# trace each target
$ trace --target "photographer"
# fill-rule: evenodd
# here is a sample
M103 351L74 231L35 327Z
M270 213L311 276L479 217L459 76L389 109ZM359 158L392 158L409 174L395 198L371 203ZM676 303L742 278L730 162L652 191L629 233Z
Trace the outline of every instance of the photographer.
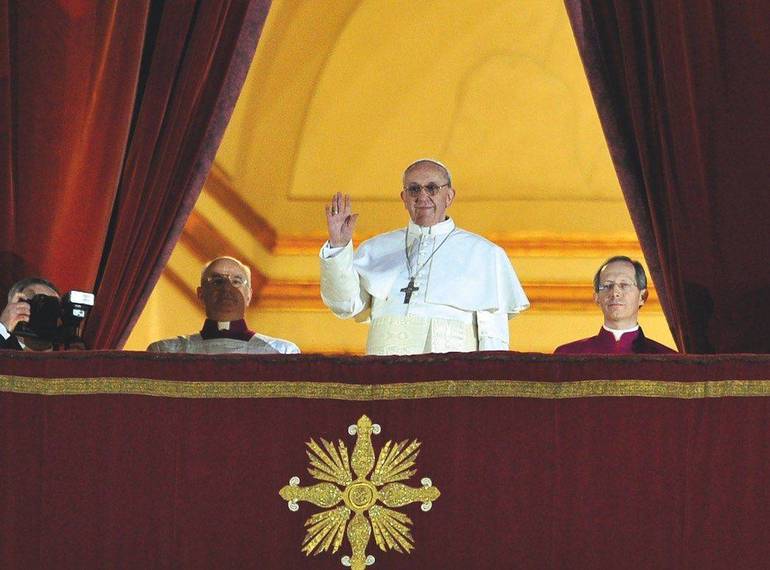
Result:
M50 350L51 343L39 344L34 341L26 340L12 334L19 322L29 322L31 311L31 306L28 301L38 294L46 295L60 299L60 294L55 285L45 279L33 277L20 280L11 287L8 294L8 303L0 315L0 349L23 350Z

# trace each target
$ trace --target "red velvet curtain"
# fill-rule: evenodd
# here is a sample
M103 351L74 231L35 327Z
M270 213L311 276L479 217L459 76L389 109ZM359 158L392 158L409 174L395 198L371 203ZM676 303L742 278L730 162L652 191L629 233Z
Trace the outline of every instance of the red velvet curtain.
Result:
M770 247L770 202L767 198L770 179L767 156L770 152L770 80L770 10L763 0L738 2L659 0L645 2L565 0L584 65L623 191L679 350L698 353L770 352L770 264L761 257Z
M180 234L208 173L251 62L270 4L269 0L235 0L211 2L202 0L198 2L160 3L151 18L156 28L145 50L141 97L137 99L135 122L111 223L111 239L102 259L102 274L96 286L103 297L89 320L86 332L86 344L95 348L122 346L162 271Z
M20 277L32 275L46 276L64 289L76 288L92 290L98 270L129 133L150 1L97 0L74 2L20 2L0 0L0 181L0 276L4 290Z
M0 0L2 124L0 166L2 205L0 275L4 288L22 276L37 274L52 280L63 290L74 288L95 290L97 301L84 333L91 348L121 347L153 288L203 184L248 69L270 4L269 0L182 0L9 2Z

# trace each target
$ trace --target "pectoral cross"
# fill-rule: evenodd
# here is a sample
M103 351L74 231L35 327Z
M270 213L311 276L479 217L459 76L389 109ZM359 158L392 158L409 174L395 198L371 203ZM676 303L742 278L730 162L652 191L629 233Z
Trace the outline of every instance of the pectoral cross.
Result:
M420 289L414 285L414 278L410 278L408 285L404 288L400 289L401 292L404 292L405 295L404 300L404 304L408 304L411 299L412 293Z

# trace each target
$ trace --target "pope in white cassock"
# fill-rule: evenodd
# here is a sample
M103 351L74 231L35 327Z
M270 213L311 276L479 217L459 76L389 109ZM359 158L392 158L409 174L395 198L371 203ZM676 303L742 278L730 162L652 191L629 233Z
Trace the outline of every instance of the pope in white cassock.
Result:
M371 322L366 354L395 355L458 351L507 350L509 346L508 319L529 307L529 303L506 253L498 246L482 237L458 228L445 212L456 196L448 169L440 162L430 159L421 159L408 166L404 173L401 198L411 218L407 227L377 236L362 243L354 254L351 237L358 217L352 210L350 196L337 193L326 207L329 239L321 249L321 295L325 304L339 317Z

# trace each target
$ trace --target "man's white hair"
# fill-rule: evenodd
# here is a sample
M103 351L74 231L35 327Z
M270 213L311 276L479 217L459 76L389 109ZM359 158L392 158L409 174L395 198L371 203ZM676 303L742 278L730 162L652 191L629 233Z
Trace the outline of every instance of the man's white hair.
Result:
M452 177L450 172L447 166L441 162L435 159L426 157L418 159L408 165L404 171L402 178L402 185L405 184L405 179L406 175L410 170L418 165L425 163L432 164L442 169L446 174L449 186L453 185L452 184Z
M202 267L200 279L203 285L204 278L210 266L216 262L222 260L227 260L231 261L235 263L243 270L247 277L248 283L251 287L251 272L250 268L239 260L233 257L229 256L221 256L211 260Z

